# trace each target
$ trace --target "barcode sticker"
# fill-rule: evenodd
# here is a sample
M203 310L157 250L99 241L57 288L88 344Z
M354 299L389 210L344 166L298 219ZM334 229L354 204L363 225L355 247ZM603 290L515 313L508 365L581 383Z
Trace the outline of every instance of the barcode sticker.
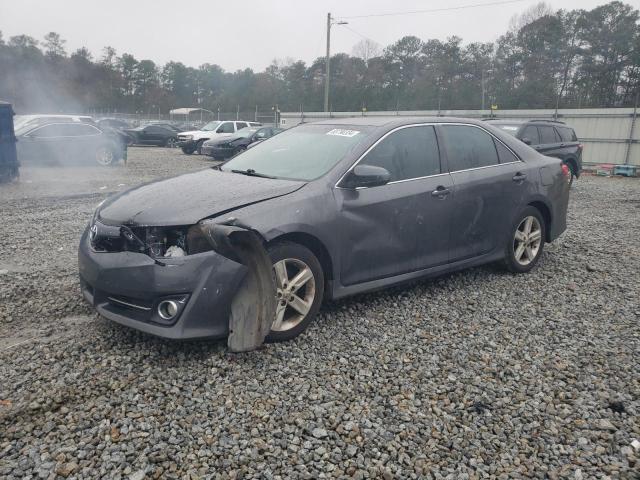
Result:
M347 137L353 137L361 132L358 132L360 131L341 129L333 129L326 133L326 135L333 135Z

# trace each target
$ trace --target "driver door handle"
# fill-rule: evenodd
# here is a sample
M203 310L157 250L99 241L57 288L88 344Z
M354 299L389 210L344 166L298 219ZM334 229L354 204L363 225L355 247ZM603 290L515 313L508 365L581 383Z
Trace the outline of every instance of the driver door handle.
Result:
M523 182L526 178L527 177L526 173L517 172L512 178L513 181L519 183L519 182Z
M443 186L438 186L435 190L431 192L431 195L440 199L444 199L447 195L449 195L450 191L449 189Z

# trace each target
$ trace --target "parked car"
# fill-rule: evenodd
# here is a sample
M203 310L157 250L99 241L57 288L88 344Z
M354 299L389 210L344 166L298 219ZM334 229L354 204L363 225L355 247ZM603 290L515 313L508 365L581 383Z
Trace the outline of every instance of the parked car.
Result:
M488 120L491 124L514 136L543 154L561 159L569 167L571 175L568 180L570 184L580 176L582 168L582 156L583 146L579 141L573 128L567 126L564 122L545 119L541 120L535 119L527 121L497 120Z
M221 139L213 139L204 142L201 149L201 154L210 156L217 160L221 160L233 157L242 151L247 149L251 144L265 140L282 131L282 129L267 127L257 128L259 127L248 127L237 131L234 135Z
M249 252L265 249L275 274L265 277L271 281L278 302L267 338L268 342L294 338L310 324L324 298L338 298L500 260L510 272L528 273L540 260L545 242L551 242L565 230L569 189L567 184L568 168L557 159L544 156L505 132L485 122L442 117L363 117L330 120L293 127L216 167L150 183L110 197L97 208L79 243L79 268L83 294L104 318L167 338L222 337L228 335L232 302L249 287L242 287L248 269L234 253L233 245L243 234L258 236L256 243L239 243Z
M70 122L38 124L28 123L16 130L18 160L24 164L29 163L41 165L88 165L97 164L105 166L113 165L120 160L127 160L127 146L121 135L110 130L103 130L93 124Z
M177 133L184 131L184 130L177 125L172 123L159 121L149 121L151 122L147 122L144 126L152 125L159 126L163 127L169 130L175 131Z
M131 125L126 121L121 119L113 118L101 118L96 121L96 123L100 128L106 127L119 130L125 130L131 128Z
M238 131L249 126L261 126L259 122L236 121L213 121L202 126L199 130L183 132L178 135L178 144L185 154L191 154L195 152L201 155L201 149L204 142L211 139L219 139L231 136Z
M26 126L36 126L54 122L58 123L71 122L85 123L86 124L97 125L94 119L90 116L78 115L48 114L30 114L26 115L16 115L14 119L15 130L21 129Z
M168 147L172 148L176 146L178 141L178 132L175 130L169 129L163 126L152 124L124 130L131 138L131 144L136 145L151 145Z

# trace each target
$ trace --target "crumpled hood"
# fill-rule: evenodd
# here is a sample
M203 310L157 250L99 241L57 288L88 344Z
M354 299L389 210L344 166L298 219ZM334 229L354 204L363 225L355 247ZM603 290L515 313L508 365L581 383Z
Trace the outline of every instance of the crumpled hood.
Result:
M289 194L304 186L305 182L254 177L208 169L146 184L121 193L106 200L99 209L98 218L102 223L113 225L159 226L189 225L197 223L201 219L218 215L245 206Z

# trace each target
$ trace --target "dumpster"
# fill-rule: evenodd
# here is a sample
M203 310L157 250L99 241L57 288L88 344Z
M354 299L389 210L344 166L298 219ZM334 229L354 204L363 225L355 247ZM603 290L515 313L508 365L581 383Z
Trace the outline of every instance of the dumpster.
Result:
M16 151L16 139L14 129L13 119L14 113L11 104L0 101L0 183L8 182L18 177L19 172L18 169L19 166Z

